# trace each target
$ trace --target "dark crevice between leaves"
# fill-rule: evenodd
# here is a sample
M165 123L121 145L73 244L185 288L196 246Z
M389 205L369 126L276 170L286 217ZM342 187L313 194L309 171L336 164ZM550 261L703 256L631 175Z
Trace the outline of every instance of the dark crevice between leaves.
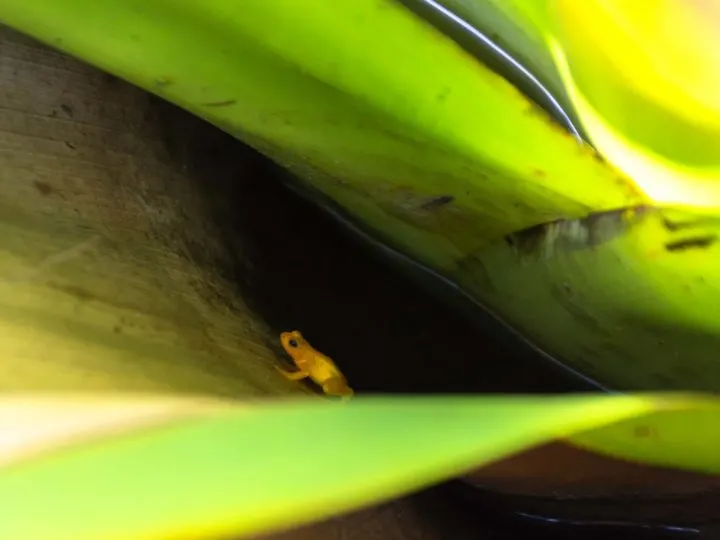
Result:
M523 258L527 257L550 258L558 253L575 251L588 249L605 243L621 235L640 222L654 208L647 206L636 206L601 212L592 213L583 218L557 220L552 222L531 227L518 232L507 235L504 240Z

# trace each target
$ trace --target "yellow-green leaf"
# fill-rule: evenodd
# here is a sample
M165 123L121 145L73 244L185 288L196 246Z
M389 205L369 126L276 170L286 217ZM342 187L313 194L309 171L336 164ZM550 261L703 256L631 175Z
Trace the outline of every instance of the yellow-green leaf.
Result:
M188 538L228 534L252 535L306 523L387 499L472 470L492 461L557 438L568 438L596 451L672 466L718 472L717 438L694 437L695 433L713 431L720 417L720 402L712 396L650 395L591 395L528 397L517 396L359 397L347 405L318 400L256 401L231 407L229 402L187 401L138 396L125 397L41 396L40 406L31 399L0 401L0 415L21 412L22 407L48 408L54 399L64 406L66 420L71 420L94 401L99 410L110 412L106 429L100 434L95 423L82 438L76 433L55 448L0 470L0 537L16 540L104 540ZM123 399L129 408L166 406L185 411L152 428L145 423L110 430ZM627 440L628 423L650 426L662 435L643 447ZM83 407L67 407L73 399L79 399Z

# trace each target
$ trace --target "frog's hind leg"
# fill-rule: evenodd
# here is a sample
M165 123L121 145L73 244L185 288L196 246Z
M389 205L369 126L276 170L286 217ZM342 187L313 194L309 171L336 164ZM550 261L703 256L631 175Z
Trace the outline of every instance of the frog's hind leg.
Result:
M347 402L352 398L354 394L353 390L346 386L339 388L333 382L329 381L322 385L323 390L326 395L340 397L343 402Z
M309 376L309 374L301 370L296 371L292 372L293 371L287 371L281 368L277 367L275 368L287 379L293 381L297 381L305 378Z

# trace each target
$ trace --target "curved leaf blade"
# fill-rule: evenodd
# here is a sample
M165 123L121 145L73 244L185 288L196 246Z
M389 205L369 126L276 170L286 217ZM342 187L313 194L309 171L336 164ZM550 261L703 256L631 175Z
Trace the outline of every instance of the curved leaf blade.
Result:
M0 20L137 84L213 122L271 156L410 253L442 267L450 266L460 253L517 229L563 217L579 217L593 210L611 209L643 203L644 197L633 184L597 160L506 81L469 56L459 46L393 0L332 1L194 0L180 3L171 1L109 0L101 5L91 0L68 0L60 4L52 0L7 0L0 9ZM422 206L438 196L452 196L455 210L438 219ZM440 76L428 66L442 66Z
M0 470L0 503L3 509L0 536L20 540L51 538L58 540L145 539L200 537L230 533L248 535L300 525L402 494L470 470L491 461L553 439L631 419L657 411L700 410L719 412L717 399L688 396L634 396L580 395L549 397L476 397L358 398L346 406L318 400L243 405L242 411L205 409L204 416L152 429L118 433L93 443L64 449L49 457ZM689 444L687 452L698 450Z

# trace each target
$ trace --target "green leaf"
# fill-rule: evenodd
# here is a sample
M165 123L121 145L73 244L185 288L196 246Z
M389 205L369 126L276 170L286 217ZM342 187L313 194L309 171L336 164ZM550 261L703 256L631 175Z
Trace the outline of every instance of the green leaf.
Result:
M449 268L462 253L515 230L562 217L579 217L590 211L629 206L645 200L633 185L597 160L506 81L469 56L459 46L394 0L311 1L281 0L193 0L182 2L167 0L63 0L6 0L0 8L0 20L133 82L213 122L271 156L407 252L439 268ZM443 212L433 212L432 201L448 196L453 204Z
M598 214L583 220L553 223L510 236L510 246L505 239L469 255L464 264L451 274L452 279L504 319L510 321L523 336L579 371L611 388L622 390L696 390L714 392L720 387L720 363L715 352L718 348L720 329L717 307L720 302L720 218L701 213L669 209L645 208L634 212Z
M482 32L528 70L564 104L567 113L572 113L572 104L569 100L563 83L545 39L545 31L547 27L538 20L544 11L546 0L535 0L531 2L524 0L437 0L437 3Z
M717 399L711 398L703 404L698 402L692 407L658 411L610 424L572 436L571 442L592 451L654 466L671 467L715 475L720 474L720 461L717 450L720 446L720 431L717 427L719 409Z
M555 438L568 437L588 447L621 456L642 455L643 460L710 471L718 471L717 440L690 436L717 425L720 402L716 398L686 395L579 395L547 397L360 397L346 405L321 400L239 403L236 411L223 402L214 410L205 403L195 414L153 428L141 422L137 429L96 433L92 440L83 439L0 471L0 504L3 509L0 537L17 540L153 539L231 534L249 535L298 525L394 497L456 475ZM648 422L664 434L642 450L621 438L627 422ZM122 398L107 396L115 410ZM128 406L143 402L140 398L126 398ZM665 446L664 435L673 432L670 446ZM589 435L576 435L594 429Z
M670 0L649 5L618 0L589 0L585 2L570 0L527 2L509 0L503 10L512 13L524 31L519 35L534 37L535 56L546 60L549 54L553 59L554 69L543 64L543 70L554 85L559 74L565 90L593 144L617 167L630 176L654 202L665 205L680 205L717 210L720 205L720 164L717 141L720 134L720 61L715 53L720 43L720 1ZM464 0L472 6L481 3L476 0ZM520 39L514 39L514 44L527 45Z

